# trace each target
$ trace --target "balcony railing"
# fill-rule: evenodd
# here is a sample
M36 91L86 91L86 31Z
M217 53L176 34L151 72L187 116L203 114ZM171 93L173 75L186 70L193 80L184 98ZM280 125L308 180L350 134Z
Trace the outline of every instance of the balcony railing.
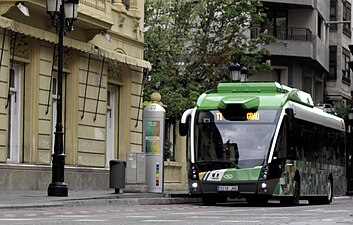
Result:
M107 0L80 0L80 4L82 4L97 10L105 12Z
M279 40L288 40L307 41L311 41L312 39L312 33L309 29L305 28L289 27L278 26L278 27L266 29L262 29L261 27L252 27L251 30L251 37L252 39L256 39L260 33L265 33L269 35L273 36Z

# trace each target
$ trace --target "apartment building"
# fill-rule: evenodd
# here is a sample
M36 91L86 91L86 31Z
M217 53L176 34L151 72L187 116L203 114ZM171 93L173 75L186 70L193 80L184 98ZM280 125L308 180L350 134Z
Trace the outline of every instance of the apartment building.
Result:
M142 112L141 95L144 70L152 69L150 63L143 60L144 43L143 36L144 1L140 0L123 1L119 0L79 0L78 19L74 22L72 31L66 33L64 38L63 93L62 100L65 164L65 181L68 185L69 190L96 189L104 189L109 187L109 160L114 159L126 160L126 153L142 151ZM0 189L47 189L52 177L52 158L56 120L58 82L57 73L57 50L58 36L46 11L46 0L20 1L28 10L30 15L26 16L18 9L19 0L0 0L0 46L1 50L0 85Z
M291 1L266 0L262 1L266 9L267 17L265 22L251 31L251 34L254 38L260 32L267 32L277 38L277 43L272 45L268 46L272 54L271 61L274 71L258 74L249 78L251 80L275 80L284 84L301 89L311 94L316 104L324 103L336 108L349 105L351 101L352 94L351 73L348 63L351 58L351 54L349 50L348 45L352 43L351 33L352 33L351 22L351 6L352 2L349 0L313 0Z
M351 59L351 54L347 45L352 44L352 40L351 13L351 7L352 1L344 0L330 0L330 23L329 52L330 50L329 59L329 72L327 77L326 86L327 93L326 96L326 102L331 104L336 107L343 106L349 106L351 101L352 96L351 92L352 88L352 73L350 70L348 63Z

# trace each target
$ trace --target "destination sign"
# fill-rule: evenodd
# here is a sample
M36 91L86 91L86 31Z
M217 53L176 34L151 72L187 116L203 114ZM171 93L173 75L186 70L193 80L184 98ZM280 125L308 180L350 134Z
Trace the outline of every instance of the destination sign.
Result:
M253 112L248 112L246 115L246 119L249 120L260 120L260 113L259 112L251 113Z
M260 113L258 112L247 112L246 115L246 120L251 121L256 121L260 120ZM221 121L223 120L223 116L221 112L217 112L216 115L216 120Z

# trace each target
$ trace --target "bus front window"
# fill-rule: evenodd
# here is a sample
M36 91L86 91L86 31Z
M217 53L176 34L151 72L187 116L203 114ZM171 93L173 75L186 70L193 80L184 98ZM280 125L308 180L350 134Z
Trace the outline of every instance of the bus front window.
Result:
M241 120L243 119L228 120L224 117L220 117L219 111L216 110L212 111L198 111L195 127L195 158L197 163L201 165L203 164L218 165L218 168L203 168L207 170L211 169L238 168L248 168L262 165L264 162L268 154L278 119L279 111L277 110L258 110L259 115L261 115L261 119L257 120Z

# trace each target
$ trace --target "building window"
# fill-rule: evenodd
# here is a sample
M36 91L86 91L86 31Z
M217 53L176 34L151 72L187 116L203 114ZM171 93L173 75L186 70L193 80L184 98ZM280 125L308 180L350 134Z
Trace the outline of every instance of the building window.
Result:
M273 36L278 39L282 40L286 40L288 36L288 15L287 11L267 11L266 14L267 15L264 22L262 26L262 30L267 32L268 34Z
M330 3L330 21L337 21L337 0L331 0ZM337 31L337 24L331 24L330 26L330 30L333 31Z
M317 32L318 36L321 40L322 38L322 32L323 20L319 14L318 18L318 22L317 27L318 25Z
M22 87L22 72L24 69L23 65L14 63L11 67L10 71L9 88L8 97L6 106L8 118L7 125L7 161L13 163L20 163L20 155L21 149L20 145L21 135L21 102L22 94L21 94L24 89Z
M337 77L337 46L330 46L329 49L329 74L328 79L336 79Z
M351 21L351 5L350 3L346 1L343 5L343 21ZM343 26L343 33L350 37L351 35L351 23L344 23Z
M349 66L350 56L350 51L344 48L342 48L342 57L343 57L342 61L344 64L343 63L342 74L342 81L346 83L350 84L350 70Z

